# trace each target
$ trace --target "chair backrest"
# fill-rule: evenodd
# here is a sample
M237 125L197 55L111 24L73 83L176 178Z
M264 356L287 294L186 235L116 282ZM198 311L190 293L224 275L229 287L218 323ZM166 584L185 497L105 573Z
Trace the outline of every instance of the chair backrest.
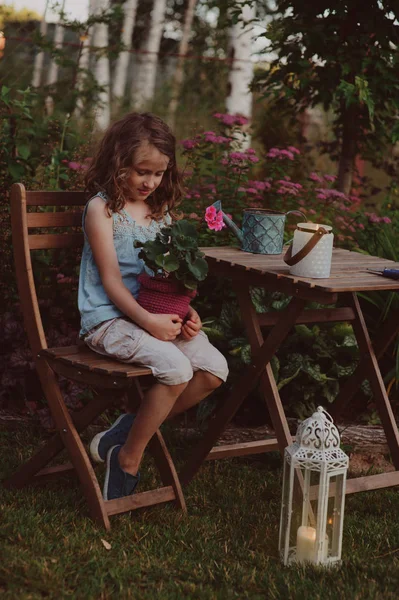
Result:
M81 226L83 206L86 202L86 196L84 192L70 191L61 192L41 191L27 191L22 184L16 183L11 187L11 215L13 250L18 289L25 327L34 358L41 349L47 348L47 344L40 313L32 267L31 250L73 248L83 245L83 233L76 230ZM54 233L55 228L62 228L62 233ZM30 207L34 207L33 212Z

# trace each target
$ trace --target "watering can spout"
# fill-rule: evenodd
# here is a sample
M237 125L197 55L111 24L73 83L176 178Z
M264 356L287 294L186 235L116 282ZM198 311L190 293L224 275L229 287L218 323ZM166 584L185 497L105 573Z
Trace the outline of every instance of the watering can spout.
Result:
M212 206L215 207L218 212L222 212L223 218L223 222L229 227L239 240L242 244L244 238L242 230L223 212L222 208L222 204L220 200L213 202Z

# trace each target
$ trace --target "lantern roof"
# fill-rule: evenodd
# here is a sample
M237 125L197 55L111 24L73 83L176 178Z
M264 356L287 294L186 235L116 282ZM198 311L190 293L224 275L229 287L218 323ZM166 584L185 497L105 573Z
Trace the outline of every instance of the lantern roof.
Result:
M286 449L291 457L300 462L312 462L306 466L317 468L323 463L328 463L328 470L338 468L347 467L349 459L347 455L340 449L340 436L331 416L325 411L323 407L319 406L312 416L300 423L297 430L295 442Z

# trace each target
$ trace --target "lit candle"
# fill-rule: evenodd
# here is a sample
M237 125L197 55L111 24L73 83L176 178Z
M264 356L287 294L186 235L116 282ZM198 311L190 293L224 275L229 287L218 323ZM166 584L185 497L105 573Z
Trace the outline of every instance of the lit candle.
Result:
M316 529L312 527L308 526L299 526L297 533L297 538L296 553L297 561L314 561L315 555Z

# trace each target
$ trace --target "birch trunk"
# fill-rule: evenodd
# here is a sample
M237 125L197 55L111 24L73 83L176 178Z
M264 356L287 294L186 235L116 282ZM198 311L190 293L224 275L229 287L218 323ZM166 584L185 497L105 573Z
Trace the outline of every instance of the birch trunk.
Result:
M82 93L90 62L90 45L94 42L93 38L94 28L92 25L81 37L81 45L78 60L76 82L76 89L78 93L78 97L76 102L75 113L78 118L81 116L84 110L84 102L80 94ZM97 4L96 0L89 0L88 18L95 13L97 9Z
M54 57L51 60L50 65L47 76L47 85L50 88L50 92L45 101L46 110L48 115L52 115L54 110L54 101L52 96L53 90L53 86L58 82L58 76L59 66ZM53 43L56 50L58 50L62 48L64 37L64 27L59 23L56 25ZM65 6L65 0L63 0L61 11L63 11Z
M94 70L95 78L97 83L102 89L98 95L98 104L95 111L95 123L98 129L102 131L106 129L110 122L110 69L109 60L107 52L109 43L108 32L108 25L104 23L97 23L95 26L94 39L94 43L96 47L96 59ZM100 12L108 8L108 0L98 0L96 4L96 12Z
M158 59L165 18L166 4L166 0L154 0L154 4L151 16L151 22L148 36L143 48L144 52L141 56L139 61L137 78L133 80L132 91L132 102L135 107L141 108L150 103L154 96Z
M35 56L33 71L32 80L32 87L35 88L39 87L41 82L41 76L43 68L45 54L41 49ZM42 36L46 35L47 30L47 26L46 17L49 1L50 0L46 0L46 3L42 19L40 23L40 27L39 31Z
M246 5L242 7L241 20L236 24L232 25L230 32L230 55L232 59L231 69L229 75L229 92L226 102L227 112L233 114L240 114L250 119L252 115L252 111L253 95L249 88L253 78L253 65L251 59L251 49L253 41L253 22L256 16L256 8L253 3L251 6ZM250 144L250 136L243 137L238 141L241 148L247 148Z
M182 37L179 46L179 55L172 83L171 98L169 106L169 123L172 128L174 127L179 95L184 76L184 67L185 61L184 57L187 53L188 49L190 36L194 17L197 0L189 0L185 15Z
M132 45L132 38L136 17L138 0L127 0L124 6L124 21L121 40L125 49L121 51L118 57L113 88L113 94L119 102L124 96L126 88L127 74L129 66L130 52Z

